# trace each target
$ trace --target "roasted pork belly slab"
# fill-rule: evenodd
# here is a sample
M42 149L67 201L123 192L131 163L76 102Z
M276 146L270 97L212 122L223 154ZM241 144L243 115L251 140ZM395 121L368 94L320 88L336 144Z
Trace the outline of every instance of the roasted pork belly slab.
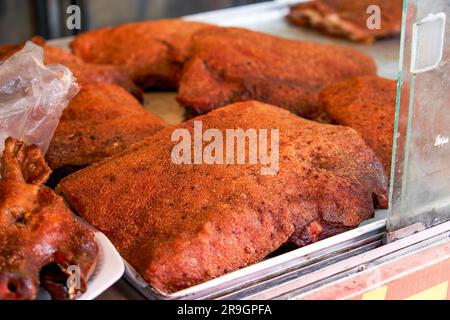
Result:
M300 118L283 109L253 101L230 105L193 119L174 128L167 128L133 145L121 154L94 164L67 177L58 185L57 190L75 210L94 226L105 233L125 259L135 267L152 286L164 292L173 292L219 276L261 260L289 240L301 246L357 226L363 220L372 217L375 205L387 207L387 184L382 165L357 133L349 127L321 124ZM264 141L270 146L269 158L277 154L274 141L278 141L278 171L271 175L262 175L261 169L269 162L208 164L197 159L193 164L181 164L173 159L173 152L180 142L173 135L197 136L200 125L204 133L226 134L228 129L278 130L279 141L271 132L269 140L257 140L258 150L264 150ZM205 137L202 145L206 151L212 140ZM247 156L251 148L249 142L245 148Z
M189 54L192 35L199 30L207 28L213 28L213 26L197 22L186 21L179 19L168 19L143 22L129 23L113 27L104 28L84 33L77 36L71 45L73 52L87 62L101 64L111 64L128 68L135 82L144 89L155 88L172 89L177 88L182 67Z
M218 28L198 32L194 37L191 57L184 68L179 90L178 100L194 113L202 114L231 103L250 100L256 100L278 106L305 117L313 118L319 115L318 94L324 88L336 82L363 75L375 75L376 67L373 59L358 51L343 47L291 40L238 28Z
M104 83L102 84L89 84L82 86L81 90L64 111L59 124L53 137L46 155L46 159L53 170L68 167L73 167L77 168L86 166L92 163L121 152L131 144L151 135L166 126L166 123L156 116L144 110L137 100L124 89L117 85Z

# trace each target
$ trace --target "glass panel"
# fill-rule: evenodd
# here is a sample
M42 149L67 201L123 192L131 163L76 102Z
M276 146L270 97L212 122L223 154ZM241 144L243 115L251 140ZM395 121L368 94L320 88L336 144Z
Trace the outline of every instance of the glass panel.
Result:
M397 107L394 149L394 160L392 169L390 215L388 226L390 232L410 225L420 221L427 227L450 219L450 90L450 22L450 0L407 0L404 4L404 13L401 51L400 55L399 92L397 100ZM443 50L440 46L443 40Z

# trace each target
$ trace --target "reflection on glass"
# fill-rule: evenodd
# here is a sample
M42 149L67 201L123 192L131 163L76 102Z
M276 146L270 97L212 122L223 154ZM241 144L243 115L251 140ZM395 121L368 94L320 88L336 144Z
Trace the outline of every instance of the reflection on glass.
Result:
M450 2L446 0L406 0L404 6L404 15L401 52L400 56L399 91L397 106L394 154L394 165L392 170L390 216L388 227L390 232L421 221L427 227L450 219L450 74L450 25L448 20L450 15ZM443 38L443 51L439 48ZM446 16L447 22L443 24Z

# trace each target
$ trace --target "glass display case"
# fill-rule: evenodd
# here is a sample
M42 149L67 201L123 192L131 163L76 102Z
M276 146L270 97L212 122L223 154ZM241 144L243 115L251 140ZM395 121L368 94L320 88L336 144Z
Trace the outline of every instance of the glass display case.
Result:
M450 216L450 114L449 110L450 92L450 26L447 20L450 13L450 2L446 0L409 0L404 2L404 13L398 81L398 89L394 146L394 158L392 170L390 215L387 228L391 232L408 226L415 225L411 230L422 229L449 220Z

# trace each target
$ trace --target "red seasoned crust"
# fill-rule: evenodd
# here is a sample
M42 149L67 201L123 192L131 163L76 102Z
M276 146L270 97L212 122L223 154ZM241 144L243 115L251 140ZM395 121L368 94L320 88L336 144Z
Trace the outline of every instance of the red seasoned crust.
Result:
M73 52L87 62L101 64L110 64L123 67L130 71L134 81L141 87L145 89L157 87L157 88L172 89L177 87L182 67L189 53L192 35L202 29L213 28L212 25L196 22L186 21L179 19L168 19L142 22L128 23L113 27L104 28L84 33L77 36L71 45Z
M336 82L363 75L375 75L376 67L373 59L358 51L343 47L290 40L261 33L237 28L217 28L198 32L194 37L192 54L184 69L179 89L178 101L195 113L202 114L234 102L256 100L278 106L305 117L313 118L319 114L318 105L318 95L321 90Z
M370 44L378 39L390 36L399 35L401 31L402 15L402 0L316 0L297 4L291 7L288 19L291 23L302 26L317 29L329 35L333 36L346 38L352 41ZM368 8L372 5L376 5L380 8L381 20L380 29L369 29L366 22L373 12L367 13Z
M280 139L279 153L280 169L277 175L265 176L260 175L261 164L177 165L171 161L171 152L175 142L170 141L173 128L165 129L131 147L121 154L90 166L67 177L58 185L57 190L75 210L94 226L106 234L124 258L135 267L152 286L164 292L173 292L219 276L259 261L288 241L303 245L354 227L374 214L374 203L387 207L387 183L381 164L357 133L351 128L317 123L300 118L283 109L253 101L227 106L177 126L193 132L193 121L202 121L203 129L216 128L222 132L230 128L279 129Z
M82 87L80 92L72 100L63 113L59 124L53 137L46 155L46 159L53 170L68 167L84 167L92 163L121 152L130 145L153 134L167 125L164 121L149 112L145 111L135 98L122 88L116 85L103 83L104 84L87 84Z
M356 130L362 137L370 148L372 148L377 156L383 164L387 176L390 176L391 169L393 137L394 131L395 111L397 88L396 81L375 77L359 77L348 81L342 82L324 90L321 94L321 103L325 111L336 123L350 127Z

